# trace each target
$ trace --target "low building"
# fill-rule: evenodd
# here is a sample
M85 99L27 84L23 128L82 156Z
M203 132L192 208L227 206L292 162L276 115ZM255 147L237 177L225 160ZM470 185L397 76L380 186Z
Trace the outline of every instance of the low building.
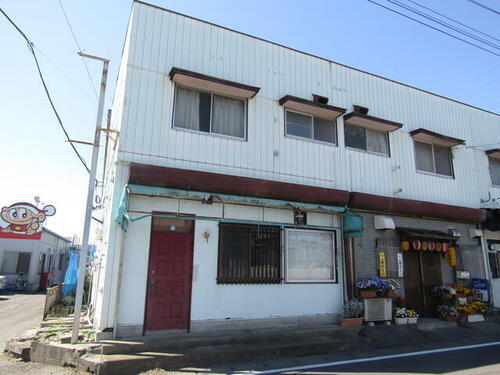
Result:
M42 228L41 239L0 238L0 275L7 276L8 284L8 288L16 288L16 283L18 278L22 273L27 279L27 283L26 290L31 291L45 290L47 286L63 282L68 261L68 253L71 240L60 235L46 228Z
M397 82L143 2L133 2L114 98L110 127L117 136L110 137L104 198L105 220L95 262L92 303L93 321L100 337L137 335L170 329L201 330L307 324L337 321L345 299L356 295L355 282L360 277L377 275L380 253L384 252L391 273L399 271L397 261L401 258L403 293L411 297L423 312L431 312L432 306L425 301L428 284L454 281L460 266L474 277L483 277L486 271L484 246L469 230L480 227L487 215L481 198L500 195L500 188L492 183L488 167L489 154L478 145L491 144L500 127L500 115ZM456 248L459 266L448 266L439 251L399 251L402 240ZM375 225L376 216L386 215L391 227ZM430 275L413 280L423 268Z

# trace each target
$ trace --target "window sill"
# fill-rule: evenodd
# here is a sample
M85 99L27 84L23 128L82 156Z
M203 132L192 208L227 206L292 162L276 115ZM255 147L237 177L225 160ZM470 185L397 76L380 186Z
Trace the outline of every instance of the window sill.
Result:
M390 154L379 153L365 150L352 147L346 146L344 147L348 150L351 150L359 152L366 154L378 156L389 158L391 157Z
M451 176L434 173L425 171L417 170L416 171L417 173L425 175L438 177L448 179L454 180L455 179L454 176Z
M291 135L285 133L285 137L288 138L299 140L307 142L315 143L324 145L329 146L338 147L337 143L332 143L324 141L314 139L303 137Z
M172 126L171 129L177 131L190 133L200 135L211 136L228 139L241 142L246 142L249 141L245 138L236 137L227 135L210 132L207 132L196 130L184 128Z

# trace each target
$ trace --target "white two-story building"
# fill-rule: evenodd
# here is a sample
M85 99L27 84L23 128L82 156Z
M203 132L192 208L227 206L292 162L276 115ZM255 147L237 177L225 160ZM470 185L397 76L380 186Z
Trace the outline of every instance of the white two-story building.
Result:
M99 271L94 274L94 327L113 336L141 335L153 330L202 330L334 322L341 312L344 300L356 294L354 286L357 278L378 275L380 252L385 254L387 276L401 279L402 293L410 297L422 312L432 311L427 289L433 283L454 281L456 269L468 270L473 278L488 278L489 268L480 229L489 209L499 209L497 200L484 203L480 200L500 196L498 154L478 146L500 141L500 119L499 115L337 63L197 19L137 1L133 4L121 62L112 111L111 128L120 133L115 144L109 144L111 156L105 194L106 219L98 255ZM432 251L400 251L400 241L431 243ZM452 267L435 247L456 247L458 263Z

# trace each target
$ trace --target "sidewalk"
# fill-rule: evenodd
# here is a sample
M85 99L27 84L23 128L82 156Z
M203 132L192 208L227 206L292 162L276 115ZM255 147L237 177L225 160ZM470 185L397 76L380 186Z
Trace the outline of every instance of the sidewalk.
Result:
M137 374L143 371L161 368L172 370L180 370L184 373L195 372L192 368L204 368L203 372L223 373L295 366L306 363L315 363L356 356L376 356L382 353L405 352L442 347L448 345L453 346L495 341L500 337L500 324L493 322L487 322L458 325L454 323L433 320L425 321L418 325L404 326L382 326L351 328L345 328L335 325L302 328L270 329L212 334L182 334L165 337L142 337L135 340L123 341L104 341L96 343L78 345L47 343L33 343L31 347L31 361L75 367L80 370L102 375L118 374L122 375ZM162 369L155 372L161 375Z

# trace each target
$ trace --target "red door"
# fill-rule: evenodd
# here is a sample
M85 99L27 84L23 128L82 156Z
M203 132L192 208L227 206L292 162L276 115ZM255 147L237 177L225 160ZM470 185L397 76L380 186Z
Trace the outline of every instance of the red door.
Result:
M146 303L146 330L183 329L187 329L189 325L191 290L193 249L193 233L163 232L152 232L151 243L148 276L148 283Z

